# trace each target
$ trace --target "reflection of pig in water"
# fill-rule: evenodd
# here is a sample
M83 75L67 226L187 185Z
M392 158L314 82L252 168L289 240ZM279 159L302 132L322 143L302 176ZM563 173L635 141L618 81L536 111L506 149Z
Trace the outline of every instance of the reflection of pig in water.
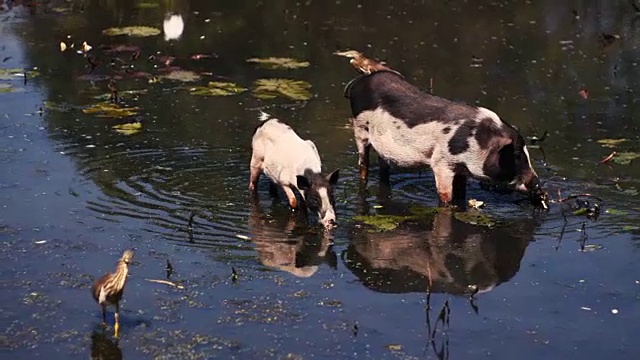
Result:
M311 232L304 213L291 214L286 208L274 207L272 214L265 214L254 202L249 219L249 226L252 240L256 245L259 260L263 265L288 272L299 277L311 277L318 269L319 265L326 261L333 268L337 267L337 257L331 246L331 241L325 231Z
M358 229L343 257L346 265L368 288L378 292L390 293L425 292L430 288L432 292L449 293L459 295L472 293L477 285L478 292L488 292L496 286L511 279L518 271L526 248L533 236L536 225L535 220L523 218L507 226L490 229L461 222L455 219L450 211L443 211L436 214L433 220L429 219L419 224L407 224L391 231L374 233L368 232L366 228Z

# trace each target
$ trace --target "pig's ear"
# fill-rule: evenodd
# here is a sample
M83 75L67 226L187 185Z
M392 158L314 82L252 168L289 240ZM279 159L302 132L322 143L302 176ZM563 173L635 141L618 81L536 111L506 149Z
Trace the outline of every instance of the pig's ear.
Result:
M296 175L297 185L298 189L302 190L306 190L310 188L311 186L311 185L306 177L299 175L297 177Z
M339 178L339 169L336 169L326 177L329 182L331 186L335 186Z

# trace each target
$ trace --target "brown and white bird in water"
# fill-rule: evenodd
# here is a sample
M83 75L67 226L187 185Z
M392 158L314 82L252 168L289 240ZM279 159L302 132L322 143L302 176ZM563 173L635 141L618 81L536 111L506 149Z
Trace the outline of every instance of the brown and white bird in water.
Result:
M115 273L107 273L96 281L92 287L91 291L94 299L101 306L102 312L102 325L106 327L106 307L114 304L115 308L114 318L115 316L114 334L115 338L119 336L119 303L122 298L124 289L127 279L128 271L128 267L132 260L134 255L134 250L126 250L118 261Z
M350 63L357 71L363 74L367 75L377 71L391 71L401 75L398 71L392 69L386 66L385 66L383 62L377 62L364 56L363 54L357 51L353 50L346 51L337 51L332 54L336 55L351 58Z

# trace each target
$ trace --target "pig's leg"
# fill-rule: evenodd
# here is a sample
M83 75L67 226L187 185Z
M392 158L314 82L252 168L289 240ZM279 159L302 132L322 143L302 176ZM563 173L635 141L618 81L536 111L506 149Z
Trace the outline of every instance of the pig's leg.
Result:
M269 193L271 197L276 198L278 197L278 190L277 186L274 182L270 181L269 184Z
M257 156L254 151L251 158L250 167L250 174L249 189L251 192L255 191L262 169L262 165L264 160L264 158Z
M291 187L287 186L283 186L284 191L288 199L290 207L293 209L296 209L298 204L297 205L297 200L295 194L295 193Z
M379 171L379 180L382 185L389 186L390 184L390 165L383 159L379 156L378 155Z
M467 177L464 175L456 174L453 179L453 201L459 201L463 202L466 198L466 193Z
M362 126L358 124L358 119L354 119L353 122L354 131L354 135L358 152L358 162L360 175L360 179L366 182L368 177L369 161L369 157L371 145L370 146L368 135L368 128Z
M436 185L440 201L445 205L450 204L453 198L453 185L455 174L449 167L445 166L439 167L433 167L432 169L435 176Z

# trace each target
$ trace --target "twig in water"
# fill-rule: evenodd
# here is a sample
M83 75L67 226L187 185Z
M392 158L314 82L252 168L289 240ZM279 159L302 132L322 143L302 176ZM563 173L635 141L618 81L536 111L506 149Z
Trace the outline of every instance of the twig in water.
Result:
M601 198L592 194L586 193L582 194L579 194L571 195L565 198L559 200L558 202L565 202L572 199L583 197L590 197L595 199L602 203L604 203L604 200Z
M564 212L562 213L563 215L565 220L557 243L555 249L558 250L561 242L563 238L566 228L568 222L565 215L564 216Z
M168 280L173 272L173 267L169 260L167 258L166 265L166 269L165 267L166 272L166 276Z
M144 279L147 281L162 284L168 285L174 287L178 289L185 289L185 287L183 285L179 284L166 280L147 279Z
M582 235L581 236L581 251L584 251L585 247L586 239L587 241L588 236L586 232L586 222L583 222L581 228Z
M233 266L231 267L232 273L231 279L233 283L236 283L239 277L237 272Z
M611 154L604 158L600 161L600 164L605 164L607 163L617 154L616 151L613 151Z
M531 139L531 145L543 142L547 137L548 136L548 132L546 129L545 131L541 137L539 139L537 136L533 136Z
M192 212L190 216L188 221L188 225L187 229L188 239L190 243L194 243L193 234L193 226L194 218L196 214L195 212Z

